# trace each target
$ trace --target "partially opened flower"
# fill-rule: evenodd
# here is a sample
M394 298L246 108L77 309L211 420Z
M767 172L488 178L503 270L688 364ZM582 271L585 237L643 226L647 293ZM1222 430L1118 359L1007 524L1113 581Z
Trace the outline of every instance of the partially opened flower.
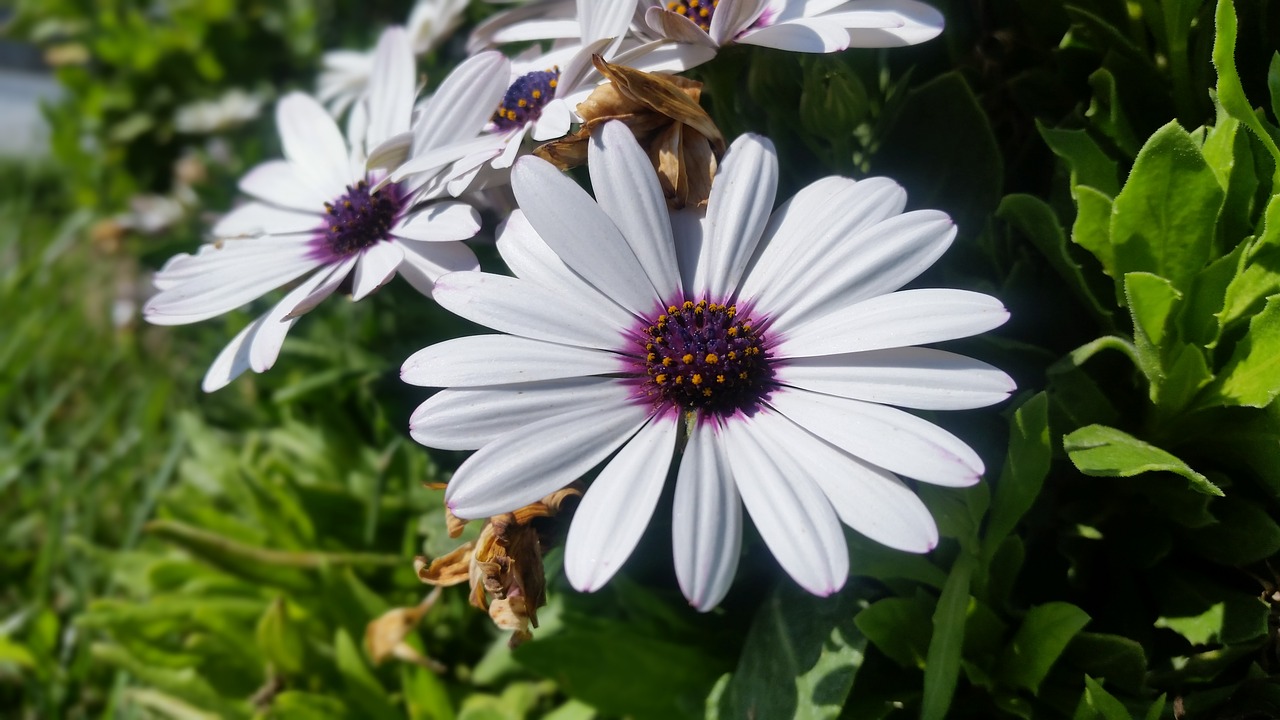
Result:
M675 209L691 206L706 206L718 157L724 153L725 141L717 125L699 104L702 83L678 76L654 74L607 62L599 56L593 56L594 65L610 82L598 86L576 109L582 120L581 127L570 136L540 146L534 153L564 170L586 163L591 134L608 121L619 120L629 127L651 159L669 205Z
M364 95L374 74L375 51L336 50L325 53L321 60L322 67L317 83L317 98L336 115L340 115ZM460 22L469 0L418 0L411 11L405 26L414 55L425 55L434 49L453 32Z
M798 52L829 53L852 47L892 47L916 44L936 37L944 26L943 16L935 9L916 0L650 0L645 22L654 33L681 44L718 48L733 43L750 44Z
M240 189L254 198L226 215L212 230L216 240L193 255L174 256L154 277L160 291L143 308L147 321L164 325L192 323L226 313L277 288L296 282L281 301L239 333L217 358L203 380L206 392L221 388L247 369L263 372L274 364L285 336L297 318L350 281L352 297L358 301L388 281L397 271L422 292L429 294L434 279L445 272L479 267L474 254L459 241L473 236L480 229L478 214L466 204L450 201L420 206L423 184L444 185L439 172L468 151L458 143L482 130L486 106L500 96L501 86L485 86L486 71L503 59L495 52L471 58L447 78L418 122L416 134L409 132L415 83L412 57L404 30L395 27L384 33L377 50L377 68L358 134L347 143L335 122L315 99L297 92L283 97L275 111L286 159L264 162L241 179ZM412 154L413 174L399 167L395 183L388 181L386 167L397 164Z
M468 271L446 275L436 285L440 305L502 333L450 340L421 350L405 361L401 377L413 384L446 388L417 408L410 431L423 445L477 451L459 467L446 489L446 503L459 517L485 517L523 506L600 467L571 523L565 555L565 571L575 588L594 591L612 577L633 550L653 513L672 462L677 463L673 524L676 574L688 600L702 610L718 604L734 576L742 531L743 504L781 567L811 593L830 594L845 583L849 560L840 521L871 539L910 552L928 551L939 537L928 510L900 476L945 486L971 486L984 471L982 460L961 439L895 406L933 410L973 408L1000 402L1014 389L1009 376L983 362L918 345L973 335L1002 325L1008 313L998 300L978 293L945 289L898 290L939 258L956 234L946 214L927 210L903 213L906 193L891 180L824 177L772 212L778 163L768 140L744 135L728 149L715 180L705 218L689 211L670 215L648 159L622 123L607 123L592 141L588 166L596 199L538 157L516 163L511 184L522 210L512 214L497 245L516 278Z

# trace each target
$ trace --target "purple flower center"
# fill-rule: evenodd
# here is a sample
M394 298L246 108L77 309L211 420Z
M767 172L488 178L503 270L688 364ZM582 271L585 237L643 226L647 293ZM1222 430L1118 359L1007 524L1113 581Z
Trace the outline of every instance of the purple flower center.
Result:
M368 248L391 237L390 231L406 206L407 196L397 183L390 183L371 193L369 183L362 179L354 185L348 185L344 194L335 201L325 203L325 225L317 237L318 250L330 258L344 258Z
M692 21L705 32L709 32L710 24L719 0L685 0L667 2L667 9L684 16Z
M742 317L735 306L702 301L686 301L681 305L670 305L644 329L640 341L643 347L644 392L659 404L671 404L685 410L699 409L723 415L754 409L768 394L774 373L770 363L770 355L756 321L749 317Z
M557 67L550 70L532 72L521 76L509 87L492 119L496 126L503 131L511 130L539 117L544 106L553 96L558 83L559 69Z

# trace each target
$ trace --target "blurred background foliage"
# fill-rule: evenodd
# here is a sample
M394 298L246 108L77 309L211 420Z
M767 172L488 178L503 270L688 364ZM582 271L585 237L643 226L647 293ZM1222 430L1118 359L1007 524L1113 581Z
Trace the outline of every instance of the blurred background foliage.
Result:
M0 534L0 716L22 718L877 718L1280 718L1280 582L1275 563L1280 543L1280 263L1280 4L1258 0L937 0L949 24L940 40L910 48L805 56L739 46L691 74L707 84L705 104L727 134L766 132L783 155L781 198L823 174L891 174L909 189L912 207L945 208L961 226L956 246L919 284L974 288L1003 298L1014 319L995 334L954 344L1015 374L1021 390L1005 410L935 416L987 459L987 483L965 491L918 488L942 527L943 545L926 558L886 550L850 533L854 580L837 596L820 600L797 591L758 542L748 544L733 592L718 611L700 616L682 604L671 570L669 512L660 511L625 571L597 595L575 594L558 574L558 549L546 556L551 598L532 641L513 651L456 588L403 628L410 660L374 658L363 643L368 622L395 608L416 608L426 595L410 560L452 550L436 490L463 456L425 450L406 438L407 416L423 395L398 383L398 364L416 348L469 329L397 283L357 306L335 302L300 323L271 374L245 377L211 397L197 391L204 367L251 313L174 330L139 324L150 271L173 252L195 248L211 216L230 207L238 174L278 150L269 108L282 91L312 87L322 49L369 46L383 25L408 15L406 1L30 0L20 3L10 31L41 46L66 95L48 109L52 158L0 164ZM182 110L224 98L236 88L260 106L222 126L179 121ZM429 77L458 57L465 30L422 65ZM493 8L474 2L471 24Z

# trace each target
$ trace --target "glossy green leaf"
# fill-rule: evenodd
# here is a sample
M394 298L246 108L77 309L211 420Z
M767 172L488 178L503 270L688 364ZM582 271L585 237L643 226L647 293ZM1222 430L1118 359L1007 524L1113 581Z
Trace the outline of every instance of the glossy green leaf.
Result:
M301 672L304 664L305 641L301 631L296 622L290 620L284 599L278 596L268 606L257 626L256 633L257 642L264 655L280 673L294 674Z
M749 632L738 664L720 700L719 718L766 717L817 719L837 717L863 660L867 640L854 621L855 595L844 591L827 598L817 598L787 582L775 588L758 612Z
M1113 202L1111 197L1091 187L1085 186L1078 186L1072 190L1077 202L1077 214L1071 233L1072 242L1082 247L1094 255L1102 267L1103 272L1114 279L1118 279L1115 250L1112 244L1110 226Z
M880 600L859 612L854 619L857 627L867 639L883 653L901 666L909 668L924 668L930 639L930 624L935 605L921 597L888 597Z
M1103 688L1101 684L1086 674L1084 679L1086 687L1079 704L1073 716L1073 720L1132 720L1132 716L1122 703Z
M1037 248L1082 304L1100 318L1109 318L1111 312L1094 293L1079 263L1071 256L1066 238L1060 223L1047 203L1032 195L1015 194L1005 196L996 212L996 216L1013 226Z
M950 707L959 676L972 576L977 560L973 555L962 551L952 568L947 582L944 586L932 619L932 634L926 658L924 686L921 714L922 720L940 720L945 717Z
M1114 428L1100 425L1090 425L1073 432L1063 438L1064 448L1076 468L1086 475L1102 477L1131 477L1142 473L1161 471L1171 472L1186 478L1195 490L1211 495L1224 495L1219 488L1174 455Z
M1120 103L1120 96L1114 74L1108 68L1100 68L1089 76L1089 83L1094 93L1086 116L1099 130L1113 141L1124 152L1131 156L1138 153L1140 144Z
M1052 458L1052 449L1048 421L1048 396L1042 392L1033 396L1021 405L1014 414L1010 426L1009 447L1004 466L995 487L983 541L983 551L988 559L995 554L1000 545L1035 501L1047 476Z
M1179 291L1187 291L1193 278L1210 259L1218 213L1225 194L1193 139L1177 122L1171 122L1159 130L1142 146L1125 186L1115 199L1110 227L1110 239L1115 250L1116 272L1148 272L1166 279Z
M1133 322L1135 343L1140 361L1139 367L1152 385L1157 386L1164 378L1163 346L1166 342L1166 332L1175 308L1182 295L1168 279L1146 272L1129 272L1124 275L1124 292Z
M1041 684L1075 635L1091 621L1089 615L1073 604L1062 602L1051 602L1030 609L1001 657L997 672L1000 678L1006 683L1024 688L1034 694L1038 693Z

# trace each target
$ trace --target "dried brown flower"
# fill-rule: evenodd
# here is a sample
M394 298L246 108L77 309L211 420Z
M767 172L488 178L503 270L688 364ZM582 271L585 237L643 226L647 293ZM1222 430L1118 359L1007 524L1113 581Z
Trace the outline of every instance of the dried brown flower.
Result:
M630 128L653 162L669 206L675 209L706 206L718 158L725 152L725 140L716 124L699 104L702 84L682 77L647 73L625 66L609 64L596 54L592 61L599 72L611 81L596 88L586 100L576 107L584 121L577 132L539 147L534 153L565 170L586 163L588 141L593 130L609 120L619 120Z
M439 586L448 586L469 582L471 588L470 601L473 606L486 610L498 628L514 631L509 643L513 647L531 638L530 627L537 628L536 610L546 602L541 542L532 520L556 515L567 498L581 495L580 487L570 486L548 496L541 501L508 513L486 519L478 538L435 560L420 556L415 559L415 568L422 582ZM450 537L457 537L465 523L448 512Z

